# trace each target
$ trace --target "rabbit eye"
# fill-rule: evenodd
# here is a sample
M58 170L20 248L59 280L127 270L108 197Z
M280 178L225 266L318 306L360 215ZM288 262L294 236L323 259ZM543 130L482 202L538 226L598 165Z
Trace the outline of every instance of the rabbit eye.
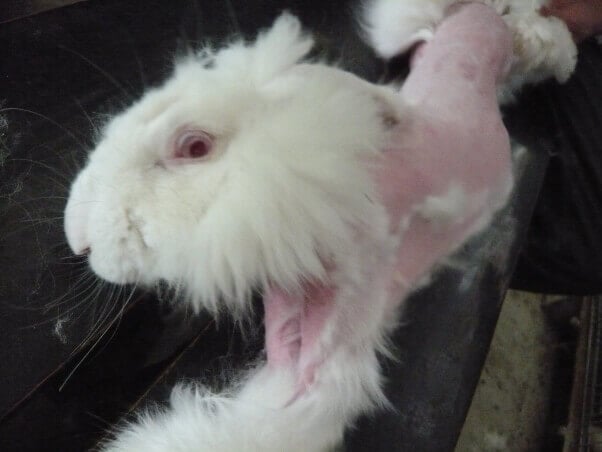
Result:
M186 131L177 138L175 146L175 153L174 157L180 159L197 159L205 157L210 153L213 142L212 136L207 133L200 131Z

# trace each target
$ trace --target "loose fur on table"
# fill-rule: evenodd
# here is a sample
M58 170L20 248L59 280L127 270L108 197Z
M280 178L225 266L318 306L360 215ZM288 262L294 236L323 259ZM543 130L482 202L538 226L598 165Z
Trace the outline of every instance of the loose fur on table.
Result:
M410 75L402 88L372 85L326 64L304 62L313 42L294 17L284 14L252 43L236 42L218 51L208 49L178 63L171 79L109 122L87 164L73 183L65 213L66 236L74 253L87 255L93 272L114 283L169 284L188 297L194 308L245 316L253 289L262 290L265 305L266 361L248 373L226 393L216 394L201 386L180 386L173 390L170 409L141 412L136 422L122 425L102 447L104 451L142 452L243 451L322 451L339 443L345 430L361 414L388 405L382 391L378 354L387 352L387 335L395 325L399 303L429 276L437 262L485 227L505 202L512 186L509 140L499 114L495 90L502 84L516 85L552 74L566 79L576 58L574 48L562 41L569 33L555 20L537 18L533 11L524 13L538 24L537 39L523 43L522 12L506 18L509 29L494 10L478 3L448 10L449 1L385 1L371 3L367 10L368 29L377 50L389 57L422 40L430 40L415 59ZM559 41L542 39L559 33L564 32ZM536 62L530 55L545 55Z

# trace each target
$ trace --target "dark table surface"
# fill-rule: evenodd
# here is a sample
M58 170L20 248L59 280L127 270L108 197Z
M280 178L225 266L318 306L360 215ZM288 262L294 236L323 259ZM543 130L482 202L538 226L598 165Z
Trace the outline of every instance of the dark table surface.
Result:
M372 81L393 70L374 57L357 34L357 5L351 2L178 0L93 0L0 24L0 178L0 344L0 451L81 451L93 446L107 428L125 412L150 401L164 402L174 381L183 378L215 382L257 355L262 341L261 321L246 338L224 318L218 328L208 316L193 317L162 299L169 295L144 294L102 286L86 272L85 264L70 257L62 232L62 212L69 182L93 142L97 125L170 74L173 55L204 42L219 42L236 32L251 37L258 28L266 27L285 8L300 16L306 27L316 33L320 53L333 57L345 68ZM501 304L530 221L554 141L546 139L550 126L545 87L527 92L507 116L510 132L529 149L514 150L517 184L509 207L498 216L490 228L458 252L435 276L431 284L408 299L395 339L399 360L385 362L388 395L396 409L362 420L346 439L347 450L363 451L453 451L489 346Z

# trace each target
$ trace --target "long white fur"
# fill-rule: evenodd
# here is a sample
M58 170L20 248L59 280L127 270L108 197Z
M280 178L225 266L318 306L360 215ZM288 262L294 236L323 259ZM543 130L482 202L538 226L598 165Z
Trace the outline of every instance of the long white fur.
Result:
M361 161L381 149L388 136L382 107L403 119L403 110L392 88L373 86L343 72L321 65L298 64L311 49L312 39L302 33L298 20L285 14L253 44L238 42L214 54L209 52L179 63L173 77L109 124L88 163L73 184L65 215L65 227L70 246L76 251L91 247L90 264L95 272L110 281L152 283L159 278L186 290L196 308L244 310L250 289L271 283L294 292L307 279L325 279L324 261L336 261L338 268L331 277L339 288L337 316L329 320L318 342L318 352L328 350L328 359L321 364L310 390L290 404L298 390L298 380L290 368L259 365L227 393L216 395L201 387L178 387L173 391L170 408L140 413L138 421L123 426L101 449L108 452L323 451L335 445L358 415L385 404L377 355L386 352L386 339L395 319L388 295L381 289L396 276L378 273L379 264L393 260L399 237L390 236L385 209L375 202L375 188ZM217 136L215 156L202 164L173 168L162 165L170 146L168 137L183 124L197 125ZM412 36L424 37L425 25L437 23L444 1L376 2L371 16L372 36L386 36L383 10L392 7L391 17L404 18L404 9L394 5L412 5ZM434 209L448 219L446 208L433 200L422 214L432 215ZM342 331L353 331L342 345L333 346ZM387 46L375 38L377 50ZM395 46L405 38L395 35Z
M368 356L358 356L353 363L353 369L347 362L348 356L334 357L324 369L325 378L319 388L303 401L284 408L293 386L293 376L263 368L246 381L240 391L230 396L222 395L217 396L201 388L177 387L171 395L171 410L143 413L136 424L127 425L117 436L116 440L106 445L102 451L153 452L187 452L210 451L230 452L253 451L286 451L295 452L322 451L334 446L340 441L343 430L359 413L364 413L375 405L375 398L380 395L379 369L375 354L371 352Z
M566 82L574 70L577 58L577 48L567 27L560 19L553 17L544 17L539 14L539 9L546 4L548 0L476 0L494 7L503 18L512 31L514 38L514 60L504 84L500 87L499 96L500 102L507 102L513 99L515 93L524 85L536 83L551 77L555 78L560 82ZM389 58L403 53L419 42L428 40L444 17L446 9L458 0L375 0L367 4L364 24L370 43L381 56Z

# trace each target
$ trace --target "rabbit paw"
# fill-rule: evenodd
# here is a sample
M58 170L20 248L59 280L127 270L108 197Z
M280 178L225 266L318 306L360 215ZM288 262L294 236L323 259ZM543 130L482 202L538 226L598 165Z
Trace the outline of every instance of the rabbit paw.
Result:
M370 4L365 13L365 30L369 41L378 54L386 59L404 53L419 42L430 40L437 26L444 18L446 7L451 4L454 0L434 0L430 1L420 0L379 0Z

